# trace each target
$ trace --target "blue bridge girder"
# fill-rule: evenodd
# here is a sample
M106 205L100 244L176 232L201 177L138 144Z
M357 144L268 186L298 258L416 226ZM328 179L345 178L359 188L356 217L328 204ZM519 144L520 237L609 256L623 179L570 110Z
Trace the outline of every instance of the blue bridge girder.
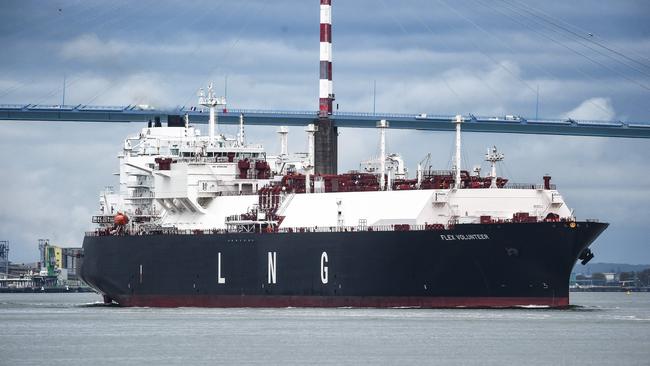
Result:
M208 123L208 111L192 108L182 108L159 110L131 105L127 106L47 105L20 105L0 105L0 120L15 121L51 121L133 123L146 123L159 118L162 123L166 123L170 116L177 118L188 114L191 124ZM489 117L468 114L464 116L463 132L479 132L588 136L634 138L650 138L650 123L632 123L617 121L600 121L545 119L529 119L518 116L507 116ZM409 129L439 131L453 131L455 116L448 116L423 114L357 113L339 112L332 116L339 128L375 128L378 120L385 119L390 121L391 129ZM286 111L243 109L229 109L218 112L218 124L238 125L240 113L244 115L246 125L305 126L318 118L316 111Z

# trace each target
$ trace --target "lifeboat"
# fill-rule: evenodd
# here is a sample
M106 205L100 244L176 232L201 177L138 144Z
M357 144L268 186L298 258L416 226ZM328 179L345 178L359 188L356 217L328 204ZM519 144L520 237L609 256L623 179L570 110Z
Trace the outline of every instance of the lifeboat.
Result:
M127 215L123 213L119 212L114 216L114 224L119 226L123 226L127 224L128 224L129 220Z

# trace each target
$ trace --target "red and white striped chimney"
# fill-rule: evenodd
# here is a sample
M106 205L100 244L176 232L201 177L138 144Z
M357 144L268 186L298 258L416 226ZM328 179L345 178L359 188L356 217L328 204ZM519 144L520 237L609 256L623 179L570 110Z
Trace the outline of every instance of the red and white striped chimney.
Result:
M331 0L320 0L320 70L319 93L319 117L327 117L332 114L332 106L334 98L332 79L332 49L331 26Z

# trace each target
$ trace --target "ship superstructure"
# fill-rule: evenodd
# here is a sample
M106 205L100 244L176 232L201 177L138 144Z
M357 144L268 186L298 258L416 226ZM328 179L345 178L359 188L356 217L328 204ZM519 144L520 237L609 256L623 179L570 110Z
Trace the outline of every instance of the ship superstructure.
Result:
M119 212L130 218L130 228L135 229L163 226L185 228L195 228L207 225L212 220L210 206L215 197L246 196L257 194L260 188L270 183L272 177L280 173L302 171L309 165L309 153L288 154L287 145L288 127L279 128L283 148L278 155L268 155L260 144L246 143L244 136L244 116L240 117L239 134L235 137L228 137L217 132L217 115L215 110L217 106L225 106L225 99L214 97L211 85L206 96L200 91L199 104L205 106L210 116L209 135L202 135L199 129L191 125L187 116L181 121L163 126L159 120L151 122L136 135L125 139L122 151L119 155L119 188L117 192L111 185L99 194L99 212L92 220L105 229L113 227L115 215ZM206 216L197 221L198 216Z
M204 231L217 230L251 230L249 225L257 225L258 230L275 231L292 228L343 228L397 225L446 227L459 223L509 222L524 217L529 221L562 220L575 220L560 194L550 182L550 176L546 176L537 184L514 184L496 175L496 163L505 157L494 148L489 149L486 160L491 163L490 175L481 177L479 168L471 173L461 168L459 158L452 170L431 170L418 166L415 177L409 178L400 154L387 154L383 147L378 157L360 164L365 170L333 175L313 175L312 152L290 155L283 142L280 154L271 157L259 144L247 144L240 138L228 138L221 134L204 136L187 122L185 127L146 127L136 136L126 140L120 157L120 191L112 194L101 193L101 214L95 217L95 221L111 227L115 213L121 212L132 218L128 229L135 232L157 228ZM380 146L385 146L385 121L379 121ZM286 128L280 128L281 141L286 141ZM459 126L457 143L460 144L460 122ZM301 160L290 160L298 156Z

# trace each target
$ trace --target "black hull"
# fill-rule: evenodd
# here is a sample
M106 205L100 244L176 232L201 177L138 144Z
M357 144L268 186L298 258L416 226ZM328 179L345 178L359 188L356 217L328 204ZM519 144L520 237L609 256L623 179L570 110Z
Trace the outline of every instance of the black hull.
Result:
M86 236L84 243L84 259L81 275L84 281L107 297L125 306L301 307L502 307L534 305L564 307L569 305L568 279L576 259L608 225L603 223L579 222L573 228L567 223L538 223L476 224L456 225L454 230L408 231L373 231L190 235Z

